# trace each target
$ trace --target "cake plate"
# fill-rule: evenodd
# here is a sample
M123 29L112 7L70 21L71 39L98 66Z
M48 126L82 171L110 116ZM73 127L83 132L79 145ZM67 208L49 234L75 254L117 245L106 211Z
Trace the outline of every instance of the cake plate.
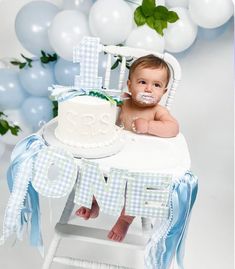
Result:
M60 147L66 150L67 150L73 154L75 158L83 158L92 159L108 157L118 153L118 152L122 150L126 143L126 138L125 133L121 128L117 126L117 131L118 133L117 138L112 144L100 147L94 148L70 146L63 143L55 136L55 129L57 126L57 119L55 118L46 124L43 128L42 132L42 136L45 141L47 145Z

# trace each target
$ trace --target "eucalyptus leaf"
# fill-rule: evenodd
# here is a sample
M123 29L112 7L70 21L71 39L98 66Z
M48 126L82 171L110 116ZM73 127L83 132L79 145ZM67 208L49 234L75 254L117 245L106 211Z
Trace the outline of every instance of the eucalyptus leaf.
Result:
M56 117L58 114L58 101L52 101L53 107L53 117Z
M1 119L0 122L0 124L3 128L8 129L9 129L9 125L7 121L3 119Z
M21 130L19 126L12 126L14 127L10 126L9 127L9 128L11 132L11 134L17 136L18 132Z
M146 19L142 11L141 6L140 6L135 10L134 15L134 20L138 27L139 26L144 25L146 21Z
M141 8L143 13L145 17L152 16L154 12L155 6L155 0L143 0Z
M167 29L167 22L162 20L156 20L155 23L154 28L157 32L158 33L162 36L163 36L163 31L166 27Z
M2 112L0 112L0 135L4 135L5 134L10 130L13 135L17 135L19 131L20 130L21 130L19 126L12 124L14 125L10 125L7 120L7 116Z
M176 22L179 18L178 14L177 13L173 11L169 11L168 13L168 17L167 18L168 22L172 23Z
M148 17L146 21L147 21L147 25L153 29L155 28L155 21L154 17Z
M118 58L113 65L112 64L111 70L115 69L119 64L120 60Z
M163 20L167 21L168 19L168 9L166 7L162 6L157 6L154 11L154 18L158 20Z

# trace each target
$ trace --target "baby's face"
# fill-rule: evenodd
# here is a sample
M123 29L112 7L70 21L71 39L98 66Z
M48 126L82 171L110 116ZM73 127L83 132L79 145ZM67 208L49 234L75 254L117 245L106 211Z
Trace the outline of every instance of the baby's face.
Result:
M132 98L133 100L137 105L145 107L149 106L153 106L160 102L160 101L162 97L166 91L167 75L166 69L137 68L132 75L130 79L127 83L128 84L128 88L131 94L132 94Z

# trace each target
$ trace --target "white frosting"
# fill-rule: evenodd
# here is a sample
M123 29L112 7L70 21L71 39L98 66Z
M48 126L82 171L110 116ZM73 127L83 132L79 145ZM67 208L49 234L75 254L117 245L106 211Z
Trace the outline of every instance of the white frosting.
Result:
M88 96L79 96L59 103L58 112L58 125L55 131L55 136L62 142L68 145L72 146L88 148L100 147L108 145L115 142L118 135L117 126L115 125L117 113L117 107L106 100L101 99L96 97Z

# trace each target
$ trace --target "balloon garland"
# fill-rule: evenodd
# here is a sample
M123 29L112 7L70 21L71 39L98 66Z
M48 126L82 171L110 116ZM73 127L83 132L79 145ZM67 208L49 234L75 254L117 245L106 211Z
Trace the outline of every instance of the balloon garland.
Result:
M16 133L21 139L32 132L38 130L42 125L56 114L56 102L52 103L48 96L48 87L54 84L69 86L74 85L74 76L80 72L80 63L71 63L73 46L78 44L82 37L86 35L98 36L103 44L125 45L153 50L160 52L168 51L172 53L179 53L188 51L197 38L214 39L223 31L225 25L233 15L233 5L232 0L142 0L88 0L84 1L68 0L63 0L60 8L49 2L39 0L26 3L18 12L15 19L15 30L17 38L23 47L36 57L29 57L22 55L23 61L8 59L0 59L0 111L0 127L1 141L7 144L15 144L17 140L16 136L12 138L10 126L21 126ZM115 82L118 78L118 71L121 61L120 57L114 57L112 61L112 83L111 87L115 87ZM100 55L99 62L99 76L103 75L107 59L106 55ZM131 60L127 64L128 69ZM9 113L9 117L3 116Z

